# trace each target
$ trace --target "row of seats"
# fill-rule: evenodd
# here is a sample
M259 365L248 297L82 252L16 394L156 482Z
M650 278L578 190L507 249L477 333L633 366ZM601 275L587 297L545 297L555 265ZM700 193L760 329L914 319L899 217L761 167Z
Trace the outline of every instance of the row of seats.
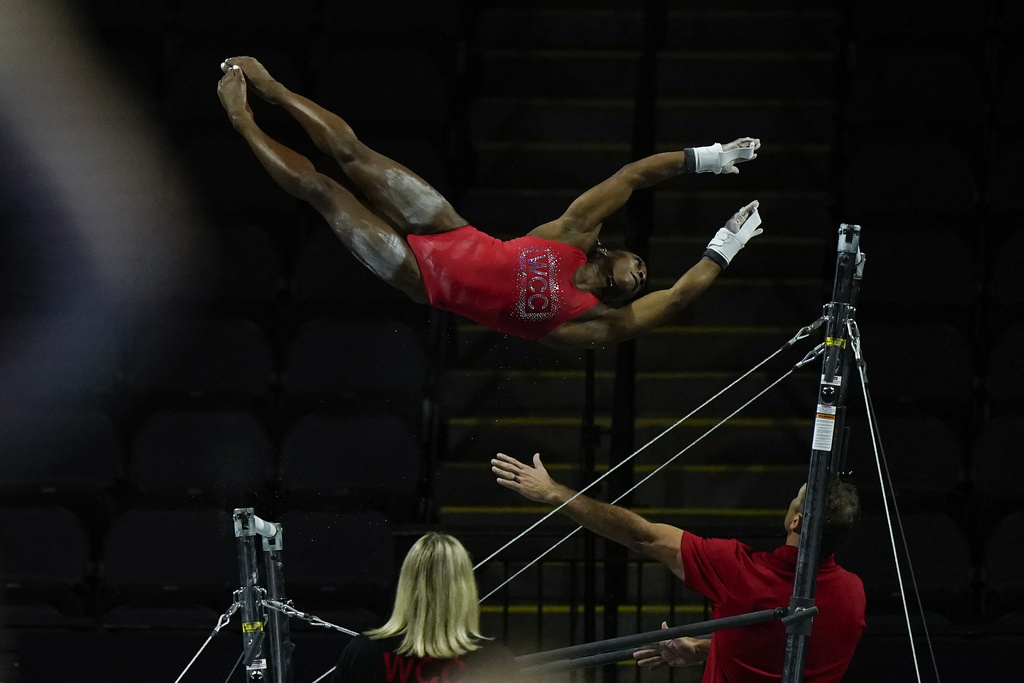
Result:
M300 2L288 13L274 12L275 6L266 0L254 3L252 12L238 13L229 2L212 3L199 0L150 0L135 3L128 11L114 0L88 3L90 14L100 26L114 30L163 32L169 26L180 26L194 32L218 33L228 31L298 32L321 31L333 34L386 29L404 33L416 31L443 36L451 35L457 28L458 3L452 0L431 3L429 8L410 0L395 1L393 11L371 5L343 6L328 2ZM993 3L961 5L942 12L924 12L919 3L893 5L882 0L869 0L851 5L845 18L852 40L899 44L915 39L955 38L961 42L982 40L1012 34L1006 31L992 31L990 21L1000 27L1018 20L1020 13L1014 3ZM639 12L645 7L639 0L621 0L603 6ZM673 0L665 5L669 13L694 12L693 3ZM528 3L522 7L536 7Z
M1024 301L1016 284L1016 265L1024 256L1024 235L1008 220L994 221L991 256L982 257L988 251L974 234L969 239L945 219L924 226L920 217L904 225L900 212L885 206L889 194L865 190L861 199L851 197L850 220L856 219L863 225L863 251L868 255L861 299L862 314L904 323L932 323L938 319L956 327L960 334L970 338L979 314L991 319L990 340L999 341L1010 327L1024 320ZM204 261L183 274L189 290L168 299L167 304L226 316L243 315L262 325L290 333L298 326L314 317L334 315L376 317L387 311L420 327L431 317L430 309L414 304L396 289L385 284L358 263L330 231L318 225L301 247L279 246L267 231L248 225L209 231ZM113 325L98 321L93 333L108 336L121 332ZM675 258L689 258L690 246L668 246ZM748 318L740 308L731 314L738 319ZM106 348L119 349L116 337ZM5 326L19 325L16 319Z
M275 448L266 429L253 415L238 411L214 412L159 412L150 417L133 436L126 449L112 421L98 411L53 414L28 413L8 415L0 433L0 500L55 501L79 505L103 517L132 502L243 505L272 502L277 508L367 508L389 512L399 518L414 519L420 511L422 497L427 493L420 483L430 477L424 447L404 420L389 414L336 415L309 414L297 419Z
M898 612L901 608L897 568L892 555L892 542L899 550L899 571L909 600L915 584L925 610L961 620L977 607L971 601L980 597L982 610L993 619L1024 608L1024 572L1020 563L1022 546L1024 513L1018 511L994 522L985 532L980 556L973 552L973 541L982 534L972 527L969 533L949 516L941 514L908 514L893 520L893 542L886 516L881 514L866 515L853 537L836 552L836 561L862 578L868 597L869 613ZM972 555L980 559L976 565Z
M890 225L894 232L923 233L933 226L954 231L981 206L988 207L996 217L1013 215L1013 173L1016 162L1011 150L999 148L980 156L974 144L959 144L949 140L916 142L912 174L901 164L884 163L898 143L881 141L874 135L859 145L841 165L838 187L843 214L858 212L880 222L891 212L900 220ZM312 210L285 194L263 171L241 139L230 131L206 128L203 134L182 139L183 162L197 178L209 209L231 221L246 215L259 222L259 213L278 212L291 219L315 217ZM629 158L624 147L591 152L571 166L555 157L547 159L543 151L501 148L500 153L481 148L478 184L523 183L531 164L564 164L560 189L581 191L607 177ZM449 194L453 184L448 160L435 134L421 136L363 133L357 118L351 121L366 143L415 171L443 194ZM809 161L790 150L779 150L797 161L796 168L782 167L784 157L776 161L776 174L769 178L751 176L752 189L790 189ZM287 139L282 130L281 140L305 152L308 141ZM549 116L565 116L555 109ZM963 234L973 239L974 230ZM480 217L466 216L472 222Z
M346 35L368 31L376 33L420 33L442 37L451 36L458 27L458 2L451 0L434 1L428 6L409 0L398 0L387 9L367 4L340 6L331 2L297 2L285 12L268 0L259 0L252 5L250 11L238 12L237 7L228 2L210 2L202 0L144 0L127 9L114 0L87 3L85 10L99 28L109 31L161 35L170 29L179 28L190 33L214 36L242 32L285 37L293 33L305 35L315 32L330 35Z
M331 231L318 225L301 245L278 246L268 231L249 225L210 231L206 259L187 274L190 286L183 302L209 308L253 312L258 319L275 316L302 321L304 312L314 314L341 307L368 315L382 308L422 312L398 290L383 283L357 262ZM1019 288L1013 287L1016 265L1024 256L1024 234L1007 221L996 221L991 228L999 238L989 266L983 269L976 231L968 236L954 225L891 225L900 215L897 207L888 201L908 188L901 182L881 196L876 187L866 186L859 197L848 191L849 214L868 213L889 214L878 222L863 220L863 250L868 256L863 291L863 307L897 309L913 315L915 305L935 308L940 305L958 311L972 312L980 305L979 292L985 289L996 309L1019 310L1022 302ZM677 247L684 256L690 247ZM932 203L927 210L941 210Z
M853 44L852 75L855 85L863 83L866 91L853 87L854 111L857 104L881 100L891 103L919 98L919 110L926 119L960 120L959 116L967 110L968 120L984 113L980 107L972 108L972 103L984 101L988 92L985 77L985 42L945 45L936 51L933 45L891 44L881 41L854 39ZM367 39L373 32L354 30L360 23L358 14L345 12L353 20L341 22L346 30L333 32L297 30L290 36L286 25L276 29L274 41L249 29L250 40L273 54L264 57L274 72L284 75L313 72L323 79L327 90L337 93L340 74L349 76L357 88L365 87L387 99L382 87L369 81L368 77L375 72L365 60L380 58L407 60L413 50L429 46L450 59L453 53L451 36L422 30L435 22L388 22L391 35L399 33L408 38L400 47L390 46L386 52ZM155 43L165 53L192 64L191 56L213 50L199 61L215 67L223 56L224 44L239 26L234 24L230 29L205 32L168 27L155 38L136 31L133 40L118 41L143 51ZM421 93L441 78L440 73L423 70L426 60L405 68L386 69L392 83L406 72L410 76L408 92ZM930 82L930 76L940 69L951 76L940 94L922 87L919 97L906 97L906 92L894 89L894 83ZM999 54L1001 78L999 92L1009 105L1009 89L1014 62L1011 54ZM658 55L671 60L681 49L669 39ZM662 89L672 89L673 75L669 73L662 75ZM786 80L772 84L776 93L786 91ZM459 22L450 20L443 24L451 31L459 30ZM361 53L354 47L362 41L370 48ZM406 116L423 116L403 107ZM297 11L291 20L303 21L302 13ZM435 21L445 13L428 13ZM408 31L407 26L418 26L419 32ZM180 87L171 85L170 89L181 95ZM138 39L143 36L150 39L148 44ZM349 105L358 108L361 104L348 101ZM407 20L411 15L395 13ZM729 67L719 64L719 69L726 71ZM782 63L782 71L790 65ZM826 71L826 81L832 76Z
M102 614L121 625L143 625L161 610L201 607L222 612L232 603L232 591L239 586L239 551L229 511L216 509L132 509L121 515L101 539L102 553L94 556L88 532L70 511L59 507L3 508L0 513L5 522L0 533L0 557L6 604L18 607L7 618L44 621L55 612L72 618ZM380 613L388 610L395 573L395 544L392 521L376 512L346 513L285 512L277 519L284 527L285 586L298 607L363 608ZM260 585L267 586L264 572Z
M229 512L212 509L182 510L131 509L118 518L101 540L102 550L97 558L90 553L90 538L71 512L58 507L1 509L0 543L7 603L27 607L43 605L68 616L110 615L112 608L130 609L141 619L141 610L201 605L211 609L226 608L238 580L238 553ZM970 539L963 527L942 513L904 515L895 533L906 591L915 583L925 608L959 621L992 620L1024 608L1024 512L1018 511L992 524L991 532L976 562L972 557ZM386 612L401 552L393 523L378 513L285 512L278 520L284 525L284 576L288 595L305 610L362 608ZM874 614L897 612L899 587L885 516L876 514L867 516L853 538L837 554L837 560L862 578L869 596L869 611ZM905 536L910 559L902 552Z
M383 479L392 468L405 472L419 461L421 444L410 424L396 415L381 413L309 413L298 418L285 430L279 443L273 440L267 425L245 411L161 411L153 414L127 435L107 414L94 410L43 412L7 411L0 429L0 481L5 489L21 488L58 489L62 486L101 487L126 475L144 490L168 493L193 487L208 492L227 485L242 492L261 479L271 466L278 466L290 486L324 485L335 477L356 481ZM996 418L968 449L950 425L933 416L905 417L882 416L877 426L889 471L900 493L948 493L967 481L977 493L1013 498L1011 486L1020 470L1016 450L1024 417ZM869 473L874 469L874 449L866 422L860 417L851 422L850 460Z
M422 337L405 323L388 319L352 321L327 318L315 319L297 327L283 351L280 368L274 343L254 321L242 317L157 319L140 325L133 335L100 317L72 317L66 318L24 318L7 325L4 339L21 372L12 372L10 385L4 389L21 404L49 396L59 405L61 398L101 398L124 391L135 400L143 396L177 398L225 397L241 403L270 400L277 379L290 394L354 403L365 408L374 404L396 403L396 412L420 406L429 369Z
M298 325L291 333L276 327L270 332L252 320L241 316L164 318L147 321L131 332L101 318L84 316L65 318L25 318L9 322L5 337L14 358L22 354L23 379L16 372L9 391L17 389L22 401L49 395L89 398L126 392L129 397L223 397L265 402L278 392L370 401L419 401L433 370L423 335L399 320L347 320L323 316ZM953 405L972 401L979 372L969 340L950 324L932 322L909 325L887 320L879 311L870 311L871 318L859 321L865 358L873 364L876 396L909 401L926 394L933 402ZM990 397L995 404L1012 402L1013 390L1002 378L1020 376L1021 360L1013 347L1022 327L1018 323L992 343ZM667 340L650 335L636 344L640 367L656 367ZM723 335L704 334L687 339L692 355L714 357ZM88 345L74 349L77 354L91 349L89 358L76 358L66 350L84 332L89 334ZM734 359L724 370L739 366Z

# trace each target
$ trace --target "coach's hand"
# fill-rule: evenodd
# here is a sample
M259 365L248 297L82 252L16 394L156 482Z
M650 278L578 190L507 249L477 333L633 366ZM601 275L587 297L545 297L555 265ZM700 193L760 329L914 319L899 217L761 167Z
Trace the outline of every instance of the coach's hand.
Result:
M662 641L655 647L634 652L633 656L639 666L656 668L665 665L676 667L690 666L700 664L706 661L711 640L686 637L680 638ZM668 629L667 623L663 622L662 629Z
M558 494L559 490L564 488L552 479L543 465L539 453L533 456L533 467L524 464L512 457L499 452L491 461L492 471L497 477L497 483L518 493L530 500L556 506L560 501Z

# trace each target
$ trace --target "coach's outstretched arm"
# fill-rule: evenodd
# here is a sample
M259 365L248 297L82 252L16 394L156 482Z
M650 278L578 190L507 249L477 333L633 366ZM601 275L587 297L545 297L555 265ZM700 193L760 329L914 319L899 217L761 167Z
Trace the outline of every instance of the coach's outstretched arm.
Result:
M643 554L664 564L678 576L684 578L680 546L684 531L671 525L653 523L624 508L597 501L584 495L576 496L573 490L553 480L544 467L539 454L533 456L533 466L526 465L506 454L499 453L490 462L499 484L516 492L531 500L556 507L572 499L561 511L586 529L621 544L638 553Z

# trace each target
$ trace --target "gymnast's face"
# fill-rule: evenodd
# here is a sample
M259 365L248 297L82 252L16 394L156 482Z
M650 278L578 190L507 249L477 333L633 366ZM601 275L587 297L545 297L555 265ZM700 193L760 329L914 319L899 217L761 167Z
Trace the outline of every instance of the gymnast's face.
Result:
M635 298L644 290L647 280L647 267L642 258L635 254L624 250L617 250L608 253L607 258L610 266L607 270L607 285L603 299L609 302L620 303L629 301Z

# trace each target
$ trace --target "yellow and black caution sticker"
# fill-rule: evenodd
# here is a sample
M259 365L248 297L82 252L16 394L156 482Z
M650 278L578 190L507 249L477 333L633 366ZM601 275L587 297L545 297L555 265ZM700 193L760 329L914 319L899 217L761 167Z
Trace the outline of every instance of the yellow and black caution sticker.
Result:
M812 440L812 449L822 451L831 451L833 443L833 438L837 411L835 407L819 404L816 415Z
M844 338L838 338L826 337L825 342L826 347L837 347L845 349L847 345L847 340Z
M247 633L263 631L263 623L258 621L256 622L243 622L242 627L243 632Z

